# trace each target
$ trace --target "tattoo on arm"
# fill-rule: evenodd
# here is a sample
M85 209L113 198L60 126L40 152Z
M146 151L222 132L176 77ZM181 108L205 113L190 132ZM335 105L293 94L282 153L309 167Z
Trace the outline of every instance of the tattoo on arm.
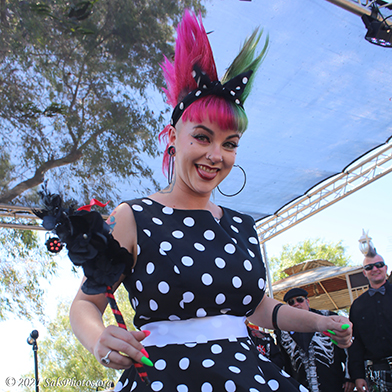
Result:
M108 225L110 226L111 230L112 231L117 222L115 221L115 217L116 211L113 211L113 212L109 217L107 221Z

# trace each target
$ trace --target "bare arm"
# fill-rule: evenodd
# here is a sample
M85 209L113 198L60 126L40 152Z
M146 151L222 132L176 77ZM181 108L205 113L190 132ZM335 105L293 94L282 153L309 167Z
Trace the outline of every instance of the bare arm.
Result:
M311 312L284 305L279 310L277 316L277 324L281 330L301 332L321 332L329 330L333 331L337 334L333 337L341 348L345 348L351 346L352 324L347 318L340 316L324 316ZM269 329L273 329L272 320L272 314L274 307L280 302L276 300L265 296L256 309L253 315L248 318L253 324ZM344 331L340 330L343 324L349 324L350 327Z
M139 362L143 355L140 351L143 347L140 341L145 338L144 332L130 332L115 326L105 327L102 320L102 316L107 305L107 300L104 294L92 295L87 295L79 288L70 310L70 320L73 331L78 339L90 352L94 354L98 361L103 357L111 350L109 367L120 369L129 367L133 364L129 356ZM120 204L113 212L108 220L113 230L113 236L120 244L133 254L136 255L136 224L131 210L129 206L125 204ZM117 288L123 278L117 283L114 288Z

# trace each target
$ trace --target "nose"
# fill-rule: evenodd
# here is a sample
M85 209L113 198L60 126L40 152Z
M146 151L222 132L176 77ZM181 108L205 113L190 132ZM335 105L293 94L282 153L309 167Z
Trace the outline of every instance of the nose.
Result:
M211 163L213 165L214 165L219 162L223 162L223 158L222 153L219 146L211 146L211 149L210 147L209 152L207 152L206 157Z

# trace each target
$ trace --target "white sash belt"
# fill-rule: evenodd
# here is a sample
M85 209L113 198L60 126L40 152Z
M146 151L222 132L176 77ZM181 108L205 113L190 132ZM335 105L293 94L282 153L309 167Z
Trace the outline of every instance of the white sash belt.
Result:
M194 318L186 320L170 321L162 321L154 322L143 325L142 330L148 330L152 333L141 342L145 347L152 346L163 346L169 344L204 343L214 340L227 339L230 341L235 341L239 338L248 337L247 329L245 323L245 317L234 316L230 315L219 315L200 318Z

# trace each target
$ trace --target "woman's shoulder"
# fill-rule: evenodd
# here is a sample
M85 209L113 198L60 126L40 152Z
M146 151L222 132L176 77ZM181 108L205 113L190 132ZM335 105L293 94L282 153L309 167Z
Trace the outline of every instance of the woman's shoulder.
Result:
M255 225L255 222L252 216L248 214L240 212L241 211L234 210L226 207L220 206L222 209L224 213L224 215L226 215L231 218L238 223L242 223L242 221L249 224Z

